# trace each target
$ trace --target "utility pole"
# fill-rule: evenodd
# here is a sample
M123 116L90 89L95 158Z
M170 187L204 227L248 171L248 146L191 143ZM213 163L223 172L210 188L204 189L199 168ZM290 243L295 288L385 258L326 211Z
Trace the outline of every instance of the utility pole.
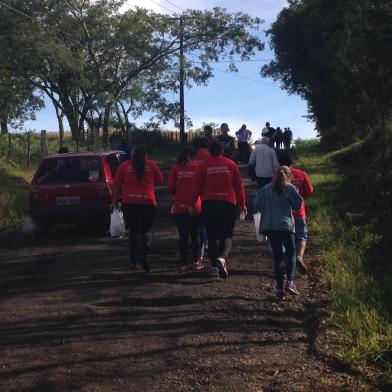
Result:
M182 145L186 144L185 121L184 97L184 50L183 46L184 34L184 22L183 17L180 17L180 68L179 72L180 92L180 141Z

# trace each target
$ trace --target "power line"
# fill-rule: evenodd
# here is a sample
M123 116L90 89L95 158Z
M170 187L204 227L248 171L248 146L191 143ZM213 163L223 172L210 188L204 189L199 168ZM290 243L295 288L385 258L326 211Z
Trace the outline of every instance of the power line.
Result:
M274 84L265 82L247 77L239 74L237 73L228 73L227 71L219 69L215 67L212 68L216 71L218 71L224 73L227 75L228 75L244 79L250 81L262 84L271 86L275 86Z
M175 11L168 8L162 5L158 2L154 0L150 0L151 2L160 7L163 9L164 9L172 13L175 13Z
M256 62L267 62L272 61L269 59L250 59L246 60L224 60L212 61L208 61L207 63L211 64L222 63L237 63ZM201 61L193 61L194 64L201 64L206 62Z
M35 18L30 16L31 15L26 14L19 10L11 6L0 1L0 5L2 5L7 8L25 17L36 22L44 27L48 27L44 23Z
M166 2L173 6L182 11L185 11L185 9L177 5L171 1L169 0L165 0Z

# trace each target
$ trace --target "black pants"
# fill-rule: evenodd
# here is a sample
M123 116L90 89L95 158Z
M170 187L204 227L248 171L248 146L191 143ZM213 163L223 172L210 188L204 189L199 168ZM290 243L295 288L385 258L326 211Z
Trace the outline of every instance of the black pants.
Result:
M249 146L247 142L238 142L238 160L239 160L243 163L248 163L249 157Z
M259 189L260 189L264 186L272 182L272 177L257 177L256 175L257 187Z
M202 216L206 227L208 238L208 252L212 263L215 267L217 257L222 254L225 248L226 239L232 239L236 216L236 208L234 204L225 201L215 200L210 200L202 203Z
M193 216L193 217L188 214L174 214L175 219L179 234L179 249L180 261L181 265L186 265L188 262L188 256L189 238L191 239L192 261L196 262L201 255L200 240L201 233L199 232L204 229L201 222L201 216L199 215Z
M146 261L152 238L152 229L155 217L156 217L156 206L152 205L134 204L123 204L122 208L124 216L125 225L129 232L129 249L131 262L136 265L138 261L142 263Z

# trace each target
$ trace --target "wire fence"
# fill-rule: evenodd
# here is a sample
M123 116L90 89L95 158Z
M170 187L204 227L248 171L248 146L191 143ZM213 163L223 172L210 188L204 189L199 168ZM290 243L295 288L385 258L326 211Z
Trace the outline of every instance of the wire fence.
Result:
M26 132L10 133L0 135L0 159L9 161L12 164L22 167L29 168L37 165L44 156L51 154L58 153L60 146L67 148L69 152L100 151L117 148L124 136L121 132L117 131L110 132L108 143L104 143L100 135L97 140L92 134L88 133L85 138L78 140L74 140L69 132L66 132L61 145L58 132L49 132L43 131L39 132L31 131ZM132 145L144 144L149 153L167 151L168 153L177 151L181 148L180 139L180 133L169 131L147 131L140 130L130 133L129 140ZM187 141L191 142L198 134L194 132L187 132Z

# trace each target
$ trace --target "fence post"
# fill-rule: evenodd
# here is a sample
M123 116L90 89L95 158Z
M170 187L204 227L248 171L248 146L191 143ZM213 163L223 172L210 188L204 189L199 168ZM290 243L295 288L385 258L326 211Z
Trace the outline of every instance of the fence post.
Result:
M93 127L93 139L94 147L94 151L98 151L99 149L99 128L97 127Z
M46 134L46 130L41 130L40 138L40 142L41 156L46 156L47 154L47 145Z
M12 137L11 133L8 133L8 160L11 160L11 151Z
M27 166L28 170L30 168L31 152L31 133L29 130L27 133Z

